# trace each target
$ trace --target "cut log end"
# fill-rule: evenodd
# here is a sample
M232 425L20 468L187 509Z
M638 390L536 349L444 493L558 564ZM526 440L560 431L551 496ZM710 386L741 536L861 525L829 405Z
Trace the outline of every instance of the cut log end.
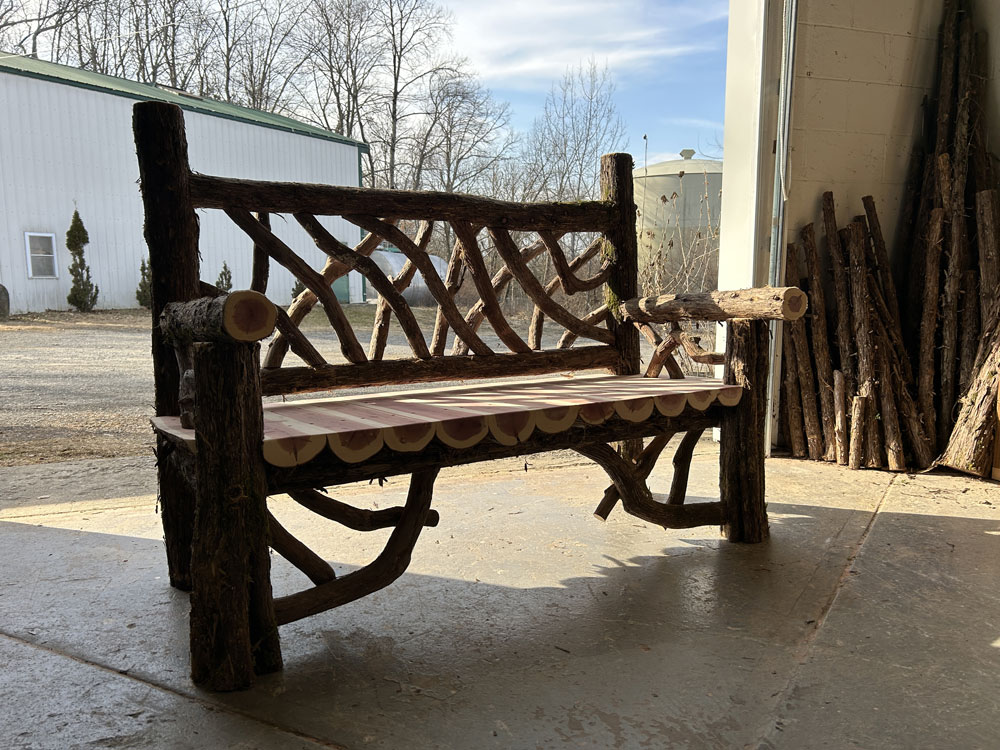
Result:
M268 337L273 333L277 320L277 309L262 293L250 290L242 290L230 293L226 299L223 311L223 328L233 340L241 342L255 342Z

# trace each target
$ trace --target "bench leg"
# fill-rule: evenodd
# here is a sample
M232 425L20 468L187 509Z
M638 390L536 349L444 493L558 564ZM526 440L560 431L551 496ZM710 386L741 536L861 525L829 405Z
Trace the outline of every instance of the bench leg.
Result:
M185 457L174 443L158 435L156 448L158 483L158 499L164 536L170 585L185 592L192 589L191 571L191 543L194 520L195 500L191 477L186 471Z
M253 684L255 675L280 670L282 661L271 589L266 480L262 453L263 417L257 366L258 345L199 344L195 346L197 467L196 472L197 501L192 546L191 644L192 680L205 688L220 691L244 689Z
M769 331L767 322L752 320L731 320L728 326L725 383L742 385L744 392L738 405L725 410L720 427L720 493L725 515L723 530L729 541L753 543L764 541L769 535L765 498L764 458L765 454L765 424L767 404L768 358Z

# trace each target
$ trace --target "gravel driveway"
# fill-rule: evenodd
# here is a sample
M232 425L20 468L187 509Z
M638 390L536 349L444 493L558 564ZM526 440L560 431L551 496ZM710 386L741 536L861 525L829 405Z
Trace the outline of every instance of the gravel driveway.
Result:
M122 310L87 313L51 312L13 317L0 325L0 466L62 461L91 458L151 455L154 442L148 419L153 415L153 385L150 349L150 316L146 310ZM337 342L322 313L315 311L302 324L313 342L330 361L339 361ZM347 309L363 346L368 347L374 305L351 305ZM391 357L407 356L409 350L396 324L391 330L387 355ZM415 312L425 332L433 327L434 310L416 308ZM549 324L542 345L554 348L560 331ZM485 323L480 333L485 341L498 350L503 349Z

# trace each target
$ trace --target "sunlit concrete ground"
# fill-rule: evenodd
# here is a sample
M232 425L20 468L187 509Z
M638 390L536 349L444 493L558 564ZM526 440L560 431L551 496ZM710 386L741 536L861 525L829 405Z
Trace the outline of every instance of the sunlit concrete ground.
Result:
M442 472L435 498L442 524L423 533L410 570L397 584L366 599L282 629L286 669L243 694L216 695L195 689L187 676L187 596L167 586L151 459L131 458L0 468L0 748L134 747L197 748L994 748L1000 746L1000 595L1000 493L995 485L952 476L851 472L831 465L776 459L767 462L772 540L757 546L729 545L712 528L666 533L617 511L605 525L590 516L607 482L597 468L570 459L532 466L514 460ZM275 514L344 573L372 558L387 535L345 532L278 498ZM372 507L401 503L406 484L398 479L384 488L366 485L342 489L335 496ZM704 444L696 459L689 492L704 499L717 497L717 455ZM306 579L274 557L275 586L279 594L303 585ZM669 481L668 460L653 479L665 489Z

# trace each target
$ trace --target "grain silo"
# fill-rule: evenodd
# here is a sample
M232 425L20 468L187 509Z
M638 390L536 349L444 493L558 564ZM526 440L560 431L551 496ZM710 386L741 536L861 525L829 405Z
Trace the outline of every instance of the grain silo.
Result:
M723 161L694 158L695 150L685 149L679 153L682 158L635 169L633 173L635 200L638 210L637 224L640 280L644 293L702 291L717 288L719 233Z

